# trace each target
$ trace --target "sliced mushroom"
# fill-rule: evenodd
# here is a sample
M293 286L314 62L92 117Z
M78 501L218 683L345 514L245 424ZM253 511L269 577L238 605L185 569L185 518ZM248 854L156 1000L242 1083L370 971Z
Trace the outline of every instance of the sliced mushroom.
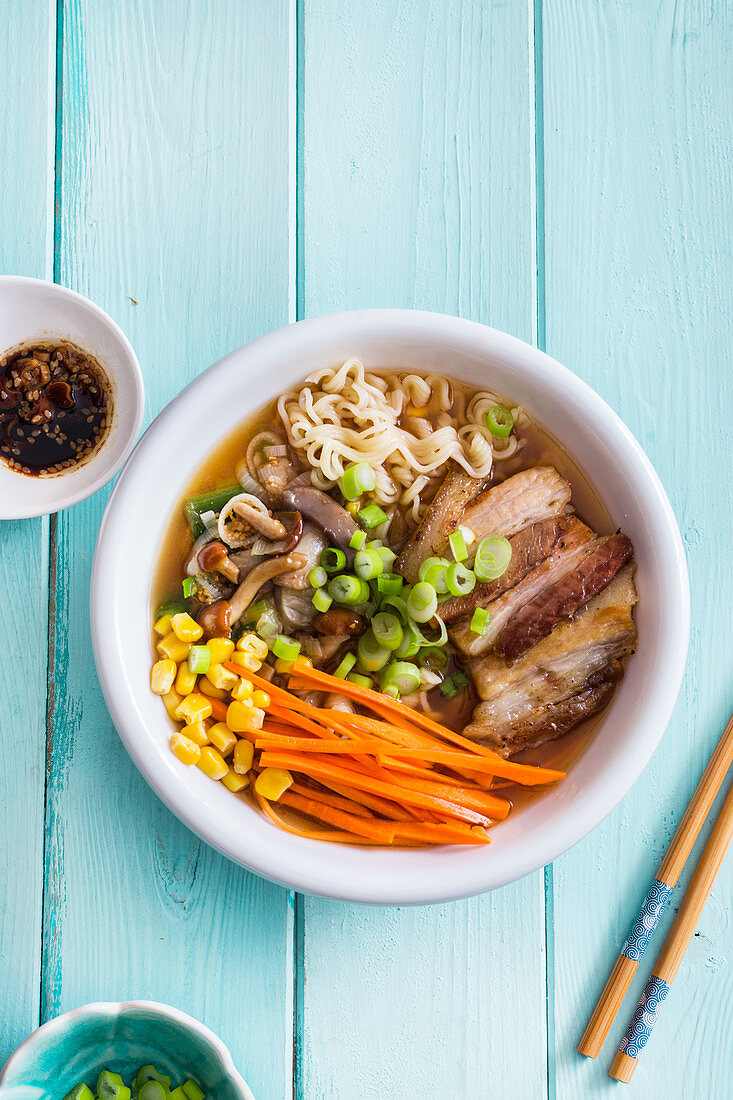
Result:
M312 589L297 590L289 588L277 587L275 595L276 604L283 623L289 631L310 629L313 623L315 611L312 601Z
M284 537L286 533L285 525L268 512L257 509L244 502L236 502L233 507L234 513L246 523L271 541L275 541Z
M282 495L283 504L287 507L296 508L324 530L335 544L344 550L349 549L351 540L358 529L356 522L351 515L332 498L322 491L311 486L289 486Z
M302 590L309 587L310 583L309 578L310 571L319 564L321 554L328 544L325 535L316 526L309 524L305 526L303 534L298 544L298 555L303 559L303 566L299 569L279 576L275 581L276 586Z
M200 550L197 556L198 565L205 572L217 572L232 582L237 583L239 579L239 571L237 567L230 559L226 548L223 543L216 541L209 543Z
M229 601L222 599L204 607L198 615L198 623L204 629L204 640L216 637L229 637L231 630L231 609Z
M329 636L344 635L354 636L362 634L366 630L367 624L363 616L344 608L331 608L326 612L318 615L314 620L314 628L318 633Z
M300 553L291 554L269 559L253 569L235 591L230 601L231 622L236 623L264 584L273 578L281 575L302 569L305 564L306 560Z
M285 527L285 533L284 537L273 542L261 536L254 541L251 548L252 555L258 557L278 553L288 553L298 545L303 533L303 517L298 511L276 512L275 516Z

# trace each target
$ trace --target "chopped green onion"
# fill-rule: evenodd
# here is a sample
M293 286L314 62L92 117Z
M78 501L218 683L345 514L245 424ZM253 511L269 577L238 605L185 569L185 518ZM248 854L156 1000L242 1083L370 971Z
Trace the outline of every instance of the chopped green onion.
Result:
M149 1081L154 1081L162 1083L166 1088L170 1088L171 1080L167 1075L160 1074L152 1064L145 1064L138 1071L135 1083L136 1090Z
M85 1083L82 1082L73 1088L64 1098L64 1100L95 1100L94 1094Z
M360 462L346 468L340 482L343 495L347 500L355 500L364 493L373 491L376 483L374 471L366 462Z
M468 555L465 539L460 528L449 535L449 543L453 557L455 562L462 562Z
M398 555L386 546L380 546L377 550L382 560L383 571L388 572L390 571Z
M243 492L240 484L193 497L186 501L185 508L185 513L191 528L194 539L198 538L207 529L207 524L202 517L210 512L219 513L232 497Z
M485 608L477 607L473 613L470 624L470 630L479 635L484 635L487 629L491 616L491 612Z
M312 602L314 606L319 613L325 613L331 606L333 602L332 596L322 588L318 588L314 593L312 598Z
M129 1100L131 1093L130 1088L124 1084L121 1076L108 1070L103 1070L99 1075L97 1081L97 1095L100 1100ZM160 1095L163 1100L167 1100L168 1090L164 1085L156 1082L155 1086L161 1090ZM146 1100L142 1091L138 1094L142 1100ZM151 1092L149 1100L154 1100Z
M447 698L451 698L458 694L466 687L469 681L467 676L462 670L458 670L439 685L441 691Z
M416 635L413 629L408 624L404 628L404 636L402 641L398 647L394 650L394 656L400 659L409 659L417 655L421 647L421 641Z
M347 680L367 689L373 689L374 683L371 677L352 672L348 674L346 678Z
M468 546L474 543L476 539L475 533L467 527L462 525L458 529L461 533L465 542L466 546Z
M366 533L363 529L356 529L353 534L350 540L349 545L352 549L361 550L364 546L367 540Z
M385 686L382 690L382 694L386 695L394 699L399 699L400 695L399 689L397 685L392 683Z
M160 618L166 615L172 615L186 611L186 607L182 601L173 600L162 603L157 609L155 615L156 622Z
M383 598L380 605L380 610L386 610L390 608L394 610L403 622L407 620L408 614L406 601L401 594L395 595L390 594Z
M379 678L383 692L390 687L396 687L400 695L410 694L419 688L421 681L419 670L415 664L404 661L392 661Z
M170 1092L163 1084L157 1081L148 1081L137 1091L137 1100L169 1100ZM114 1094L122 1100L122 1093ZM113 1100L113 1094L109 1094L109 1100ZM103 1095L100 1091L98 1094L101 1100ZM130 1093L128 1088L126 1095L129 1097ZM104 1094L106 1100L108 1094Z
M328 588L329 594L335 602L348 606L355 606L364 603L369 600L370 592L367 582L361 578L348 574L341 574L330 581Z
M196 589L196 582L195 578L190 576L183 579L182 584L182 589L184 598L190 598L194 593Z
M476 552L473 568L477 579L482 582L492 581L502 576L509 566L512 554L511 544L506 538L499 536L487 536L479 542Z
M308 579L310 586L316 589L323 587L328 582L328 574L323 566L317 566L310 571Z
M397 616L381 610L371 621L371 627L376 639L381 645L390 650L396 650L402 642L404 635L404 630Z
M207 672L209 668L211 659L211 650L205 645L193 645L189 651L188 660L188 667L191 673L199 674L203 674Z
M426 581L421 581L413 587L407 599L407 607L408 613L416 622L425 623L429 621L437 611L437 593L435 587Z
M188 1098L188 1100L204 1100L205 1094L196 1081L192 1079L188 1079L183 1083L182 1087Z
M274 641L281 629L282 625L278 613L273 605L268 605L262 613L257 619L255 629L259 636L269 644Z
M250 605L243 614L240 621L243 623L250 623L255 622L268 610L273 606L266 600L262 599Z
M447 629L442 619L436 614L434 618L438 625L438 636L431 638L424 633L417 621L413 618L408 618L408 624L420 642L421 646L441 646L445 644L448 638Z
M169 1100L190 1100L186 1093L182 1085L171 1091L170 1095Z
M378 550L374 549L364 549L357 552L354 559L354 568L357 575L363 579L370 580L375 578L384 571L382 559Z
M382 508L374 504L370 504L358 511L356 517L364 528L369 529L375 528L383 523L388 519L387 515Z
M386 572L377 577L377 590L380 595L387 596L399 595L402 589L404 582L402 576L396 573L390 573Z
M346 555L344 551L339 548L330 547L323 550L320 557L320 565L328 573L336 573L342 569L346 563Z
M275 640L272 646L272 651L276 658L282 659L286 661L294 661L300 653L301 648L301 644L288 636L283 635L279 635Z
M422 581L427 579L427 573L433 566L440 565L446 565L447 563L442 557L432 556L425 559L419 567L418 579Z
M503 439L508 437L514 425L514 419L511 411L507 408L501 405L495 405L486 413L485 422L487 427L493 436L497 438Z
M448 655L444 649L436 646L428 646L421 650L419 656L419 661L420 665L427 668L432 671L439 671L446 667L448 660Z
M432 565L427 570L423 579L427 583L431 584L439 595L444 594L448 591L446 577L447 569L449 564L445 559L440 559Z
M336 678L345 679L355 664L356 662L356 656L352 653L347 653L342 660L333 674Z
M359 664L361 669L366 672L376 672L387 664L391 656L391 651L378 642L373 632L369 630L359 638L357 649Z
M446 574L446 582L449 593L454 596L461 596L466 595L472 591L476 583L476 576L474 572L463 565L462 563L456 562L448 567Z
M373 539L366 542L366 549L371 549L376 550L382 548L384 544L381 539Z

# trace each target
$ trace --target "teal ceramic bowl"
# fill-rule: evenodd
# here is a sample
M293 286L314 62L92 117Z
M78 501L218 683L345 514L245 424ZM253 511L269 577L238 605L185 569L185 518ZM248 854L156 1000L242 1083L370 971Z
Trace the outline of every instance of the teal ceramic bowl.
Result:
M176 1085L190 1077L198 1082L207 1095L207 1100L254 1100L253 1094L236 1070L226 1047L211 1031L189 1016L169 1006L148 1001L96 1003L86 1005L53 1019L31 1034L7 1062L0 1076L0 1100L61 1100L79 1082L84 1081L94 1090L98 1074L106 1068L119 1073L128 1084L141 1065L152 1063Z

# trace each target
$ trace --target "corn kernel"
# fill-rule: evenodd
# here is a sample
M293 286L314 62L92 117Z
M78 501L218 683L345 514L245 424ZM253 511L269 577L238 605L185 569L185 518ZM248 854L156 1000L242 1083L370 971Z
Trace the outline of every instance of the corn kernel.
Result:
M232 792L236 793L247 787L250 781L248 776L244 775L239 775L230 768L221 781L224 786Z
M306 667L313 668L313 661L309 657L305 656L299 654L296 658L294 662L295 666L301 665Z
M261 661L267 657L268 652L268 648L266 643L254 633L246 633L241 637L237 643L237 649L245 654L249 654L257 658Z
M280 674L289 674L293 669L294 661L281 658L277 658L275 662L275 671Z
M197 762L197 766L208 776L212 779L219 780L226 776L229 770L227 765L220 753L213 746L207 745L200 750L200 758Z
M182 695L188 695L195 690L197 678L196 674L190 671L187 663L182 662L178 667L175 683L176 690Z
M362 507L361 501L358 498L357 500L349 501L346 503L345 507L347 511L350 515L355 516Z
M170 742L170 747L173 753L185 764L190 765L198 763L200 756L200 747L181 733L176 732L171 735Z
M171 620L172 616L169 614L164 614L158 618L154 625L154 630L158 635L163 636L171 631Z
M161 697L167 711L171 718L176 718L176 711L182 700L180 695L173 688Z
M241 702L235 701L230 704L227 710L226 723L233 732L242 732L261 728L264 720L264 711Z
M193 722L199 719L209 718L212 712L212 707L210 701L204 696L196 692L185 697L177 708L175 714L176 718L182 721Z
M198 746L200 747L206 745L210 739L202 719L198 719L188 724L183 726L180 733Z
M244 740L238 740L234 748L233 763L233 768L236 773L242 775L246 774L252 766L254 753L254 746L250 741Z
M230 639L224 638L213 638L206 643L211 653L211 664L220 664L231 657L235 648L234 644Z
M227 698L227 692L214 686L213 683L209 680L207 675L203 675L199 677L199 691L211 698L219 700L223 700Z
M164 695L172 688L175 679L177 668L176 663L172 660L168 659L164 659L157 662L152 666L151 673L151 689L155 694Z
M208 731L208 739L221 753L225 758L231 753L237 743L237 738L224 722L218 722L210 727Z
M277 801L280 797L292 784L293 780L289 771L278 768L265 768L257 777L255 784L255 791L270 801Z
M180 640L175 634L171 632L164 637L156 646L159 653L163 656L177 662L185 661L187 659L191 646L186 642Z
M238 678L236 674L218 664L214 664L209 667L206 674L208 678L215 687L227 691L231 690L236 684Z
M203 634L203 628L186 612L181 612L174 615L171 620L171 627L176 637L182 641L191 643L199 640Z
M239 701L251 704L254 692L252 683L243 677L231 691L232 697Z
M243 669L247 669L251 671L256 671L252 666L257 662L257 658L253 658L251 654L243 653L239 651L235 651L229 659L229 663L233 664L238 667Z
M260 708L267 708L271 702L271 696L264 691L260 690L255 690L252 694L251 698L254 706Z

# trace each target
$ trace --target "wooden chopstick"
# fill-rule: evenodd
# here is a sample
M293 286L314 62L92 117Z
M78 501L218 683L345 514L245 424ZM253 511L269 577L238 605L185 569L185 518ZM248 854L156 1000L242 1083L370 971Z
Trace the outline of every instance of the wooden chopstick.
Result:
M639 1055L645 1046L673 980L676 975L733 836L733 785L729 792L685 894L682 904L661 950L632 1020L608 1073L620 1082L628 1083L633 1075Z
M733 760L733 714L731 716L670 844L666 854L650 887L634 924L592 1014L584 1034L577 1048L580 1053L595 1059L599 1053L655 928Z

